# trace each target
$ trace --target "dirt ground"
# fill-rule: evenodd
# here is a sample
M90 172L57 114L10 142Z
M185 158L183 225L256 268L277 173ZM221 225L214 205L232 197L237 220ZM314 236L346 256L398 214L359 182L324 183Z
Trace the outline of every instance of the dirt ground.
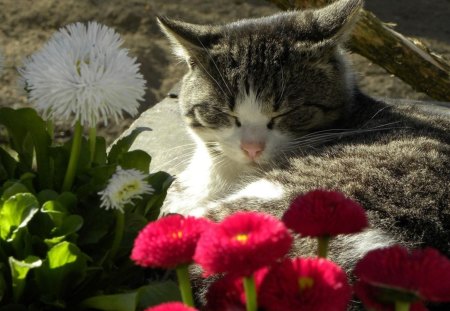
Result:
M212 23L232 21L241 18L270 15L278 11L275 6L263 0L83 0L0 0L0 49L5 57L5 69L0 78L0 106L21 107L28 105L26 99L17 86L17 75L16 67L21 65L24 58L40 48L58 28L73 22L95 20L114 28L124 37L125 45L141 64L141 71L146 79L148 88L144 102L141 106L141 112L153 105L165 96L172 85L181 78L186 69L184 63L177 63L172 56L168 44L155 23L155 14L164 15L197 23ZM395 29L405 35L418 38L430 46L432 50L450 60L450 0L366 0L366 8L374 13L385 22L396 24ZM351 55L362 88L371 95L397 98L428 99L426 95L415 92L409 86L358 55ZM100 132L110 141L119 135L133 120L127 119L117 125L111 125ZM70 133L70 129L61 124L58 135L63 137Z

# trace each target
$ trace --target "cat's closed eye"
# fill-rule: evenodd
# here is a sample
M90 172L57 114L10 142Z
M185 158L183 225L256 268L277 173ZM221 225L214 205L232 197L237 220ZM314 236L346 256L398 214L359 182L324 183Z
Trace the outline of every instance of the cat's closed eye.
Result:
M285 112L280 113L273 116L267 124L267 129L271 130L274 129L276 122L280 120L282 117L286 117L287 116L293 112L297 110L297 108L293 108L295 109L291 109Z
M235 124L237 127L241 127L242 124L241 123L237 117L233 117L235 118Z
M224 111L218 108L213 107L211 108L217 112L217 113L232 119L234 120L234 125L235 123L236 127L241 127L242 125L238 117L235 115L233 113Z

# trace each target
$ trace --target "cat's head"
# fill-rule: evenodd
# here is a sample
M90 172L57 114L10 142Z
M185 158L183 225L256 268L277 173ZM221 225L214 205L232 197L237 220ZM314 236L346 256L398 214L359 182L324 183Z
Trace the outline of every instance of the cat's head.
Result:
M342 0L318 10L292 11L261 18L243 20L220 26L202 26L161 18L159 23L173 45L175 54L188 63L189 71L184 78L180 94L180 104L187 123L198 136L216 151L240 163L262 163L274 160L279 155L295 147L298 138L308 133L329 127L345 113L352 98L353 82L338 47L348 35L356 20L363 0Z

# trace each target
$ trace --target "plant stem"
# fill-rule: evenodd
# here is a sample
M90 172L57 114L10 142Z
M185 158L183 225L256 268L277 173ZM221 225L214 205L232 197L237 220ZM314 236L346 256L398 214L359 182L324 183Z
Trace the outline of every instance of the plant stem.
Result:
M176 268L176 271L180 290L183 302L185 304L191 307L195 306L194 305L192 293L192 290L190 282L188 269L188 265L181 265Z
M328 249L330 238L329 236L323 236L317 238L318 242L318 248L317 253L318 257L325 258L327 258L328 254Z
M249 311L256 311L257 309L257 296L255 283L253 275L249 277L244 277L243 279L244 287L246 298L246 310Z
M410 302L408 302L396 300L395 303L395 311L409 311L410 309Z
M71 150L68 167L65 176L62 188L62 191L69 191L72 187L75 175L80 154L81 150L82 134L83 128L81 125L80 121L77 121L75 125L75 130L73 136L73 140Z
M115 212L116 214L116 218L114 236L111 248L109 255L109 261L112 263L116 255L121 243L123 238L124 228L125 217L124 212L120 210L116 210Z
M89 137L90 155L90 165L89 165L90 167L94 159L96 148L96 127L92 127L90 128L89 129Z
M49 119L49 120L46 121L46 128L51 140L52 142L54 138L54 125L53 121Z

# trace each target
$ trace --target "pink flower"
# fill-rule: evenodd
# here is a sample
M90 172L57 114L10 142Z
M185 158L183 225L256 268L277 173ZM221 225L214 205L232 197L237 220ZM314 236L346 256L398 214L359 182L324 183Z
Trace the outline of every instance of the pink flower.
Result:
M141 266L148 267L174 268L179 265L191 263L197 243L201 235L212 223L208 220L203 218L187 217L179 215L171 215L150 223L140 232L135 240L131 255L131 259Z
M231 275L226 275L226 276L214 282L208 289L206 296L207 304L206 302L205 311L246 311L246 299L244 289L243 281L242 277L239 277ZM268 270L267 268L262 268L254 273L256 291L258 292L261 284Z
M197 311L197 309L190 307L187 306L179 302L171 302L167 303L161 304L160 305L153 307L148 308L143 311Z
M339 192L323 190L314 190L298 197L292 202L289 208L285 213L282 219L288 228L303 236L315 237L328 236L335 236L339 234L347 234L356 233L361 231L368 226L367 217L363 208L356 202L346 197Z
M414 250L410 252L404 247L398 245L374 250L368 253L356 265L354 273L357 278L357 282L355 288L356 293L365 305L375 307L381 310L393 310L393 305L395 300L402 300L413 303L414 310L421 310L424 308L421 301L442 302L450 301L450 260L434 249L428 248L421 250Z
M341 311L345 311L351 296L351 289L349 285L345 274L341 268L329 260L321 258L297 258L292 260L286 260L270 269L263 282L260 289L260 305L264 310L271 311Z
M203 267L206 276L217 273L229 273L239 276L249 276L255 271L265 266L273 264L276 260L286 255L290 248L292 242L292 238L284 224L277 219L267 214L254 212L238 212L224 219L223 222L211 227L211 229L200 238L194 258L195 261Z

